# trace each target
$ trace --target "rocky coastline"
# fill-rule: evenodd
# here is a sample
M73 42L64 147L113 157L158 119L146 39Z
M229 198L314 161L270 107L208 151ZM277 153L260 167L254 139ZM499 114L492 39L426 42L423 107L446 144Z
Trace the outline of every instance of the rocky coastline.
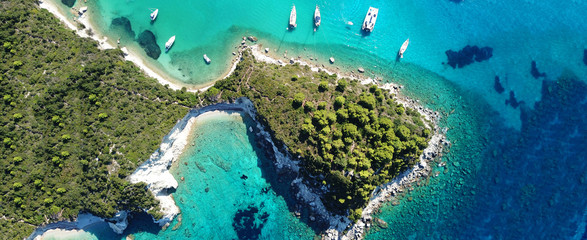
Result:
M314 71L324 71L329 74L337 74L339 78L343 77L357 80L364 84L375 84L394 93L398 102L408 107L415 109L433 124L434 133L428 147L420 157L420 163L403 173L391 182L378 187L374 191L368 205L363 211L361 219L354 224L346 217L333 214L326 210L320 198L320 193L316 193L299 175L300 168L298 160L290 156L286 146L275 144L271 135L262 123L258 119L253 103L249 100L241 98L235 104L220 103L192 110L174 126L168 135L164 137L159 149L128 178L132 183L141 182L147 183L149 188L160 202L160 206L163 217L155 222L163 226L168 225L180 212L172 196L173 190L177 188L178 183L168 170L173 163L181 154L187 144L187 140L197 116L209 111L241 111L247 113L252 119L256 120L256 134L262 145L274 162L278 174L287 174L295 178L290 184L300 208L306 208L311 209L310 219L326 226L327 231L322 235L324 239L361 239L372 223L372 214L384 204L415 182L430 175L431 168L430 163L433 159L441 155L443 147L449 144L444 136L444 132L437 125L439 114L423 107L417 102L401 95L400 90L402 86L391 84L380 84L377 79L365 78L355 74L347 75L343 72L328 69L323 66L314 66L298 59L290 59L290 64L308 65ZM48 10L64 22L66 26L74 30L82 37L90 37L99 42L102 49L114 48L104 39L100 39L96 36L90 36L85 32L76 28L72 21L59 12L58 8L50 3L41 2L40 7ZM242 51L250 49L257 60L271 64L286 65L286 63L270 56L267 50L264 54L258 45L249 46L242 44L230 70L227 76L231 74L240 60ZM140 58L131 54L126 56L126 59L134 62L150 76L155 78L162 84L167 84L173 89L179 89L179 87L168 81L143 64ZM128 224L127 217L128 213L123 211L118 213L114 218L101 220L107 221L112 229L118 233L122 233ZM48 225L38 229L35 233L52 229L81 229L75 225ZM84 24L91 26L86 16L80 19Z

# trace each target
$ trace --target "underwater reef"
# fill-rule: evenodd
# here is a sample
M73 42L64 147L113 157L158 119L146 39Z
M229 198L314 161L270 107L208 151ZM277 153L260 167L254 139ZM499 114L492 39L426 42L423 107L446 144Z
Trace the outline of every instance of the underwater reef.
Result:
M467 45L462 49L458 51L448 50L445 52L448 58L447 64L454 68L461 68L465 66L469 65L475 62L479 62L487 60L493 56L492 53L493 49L490 47L484 47L480 48L477 46L473 46Z
M139 35L137 40L139 44L145 51L147 55L148 56L154 59L158 59L161 53L161 50L159 45L157 44L155 35L150 31L149 30L145 30Z

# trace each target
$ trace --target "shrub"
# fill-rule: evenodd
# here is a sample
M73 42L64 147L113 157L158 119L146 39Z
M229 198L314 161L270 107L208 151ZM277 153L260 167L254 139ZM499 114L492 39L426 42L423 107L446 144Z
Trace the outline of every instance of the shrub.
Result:
M342 79L341 78L338 82L336 89L337 91L344 92L345 89L348 84L346 80Z
M324 92L328 90L328 82L326 81L321 81L319 85L318 89L320 92Z
M345 102L345 98L343 96L339 96L335 98L334 107L336 109L338 109L342 107L343 105L344 107Z
M299 108L303 103L305 99L305 95L302 93L297 93L294 95L293 104L294 108Z

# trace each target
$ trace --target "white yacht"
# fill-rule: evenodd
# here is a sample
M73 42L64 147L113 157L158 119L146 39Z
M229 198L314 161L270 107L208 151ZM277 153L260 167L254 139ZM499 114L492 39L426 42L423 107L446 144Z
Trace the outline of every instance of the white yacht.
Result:
M376 22L379 9L377 8L370 7L362 25L362 30L369 32L372 32L374 28Z
M150 15L150 17L151 21L155 21L156 17L157 19L158 13L158 9L155 9Z
M289 24L291 28L293 28L297 27L296 20L297 18L295 5L294 4L290 14Z
M166 42L165 47L167 53L172 46L173 46L176 36L175 35L173 36Z
M204 53L203 57L206 63L206 64L210 64L211 63L211 59L205 54Z

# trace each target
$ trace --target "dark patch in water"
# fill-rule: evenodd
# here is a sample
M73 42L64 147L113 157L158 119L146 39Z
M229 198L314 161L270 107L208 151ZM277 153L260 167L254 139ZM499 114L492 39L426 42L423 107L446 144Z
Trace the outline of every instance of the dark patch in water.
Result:
M134 38L135 36L135 34L133 30L130 22L129 19L128 19L124 17L119 17L112 20L111 25L113 27L121 27L123 30Z
M586 66L587 64L587 49L585 49L584 52L583 61Z
M247 177L244 173L240 178L244 180L248 179L248 175Z
M444 53L448 56L448 65L454 68L461 68L470 64L474 63L474 61L480 62L487 60L492 57L492 47L486 47L480 48L476 46L471 46L467 45L462 49L458 51L448 50Z
M61 0L62 3L67 6L71 8L72 7L73 7L76 1L77 0Z
M499 94L503 93L505 89L503 87L500 81L500 80L499 76L495 76L494 84L494 88Z
M537 79L537 78L542 77L546 77L546 73L540 73L538 69L537 68L536 63L537 62L533 61L531 63L531 73L533 77Z
M238 210L233 219L233 227L237 234L239 239L244 240L255 239L259 239L261 231L269 216L267 212L260 213L258 208L253 206L254 205L249 205L246 209L242 209Z
M518 101L515 96L515 93L512 91L510 91L509 98L510 99L505 101L506 105L511 105L514 109L516 108L520 105L524 103L524 101Z
M160 56L161 52L160 46L157 44L155 35L150 31L149 30L145 30L139 35L138 40L137 40L139 44L145 51L148 56L156 60Z

